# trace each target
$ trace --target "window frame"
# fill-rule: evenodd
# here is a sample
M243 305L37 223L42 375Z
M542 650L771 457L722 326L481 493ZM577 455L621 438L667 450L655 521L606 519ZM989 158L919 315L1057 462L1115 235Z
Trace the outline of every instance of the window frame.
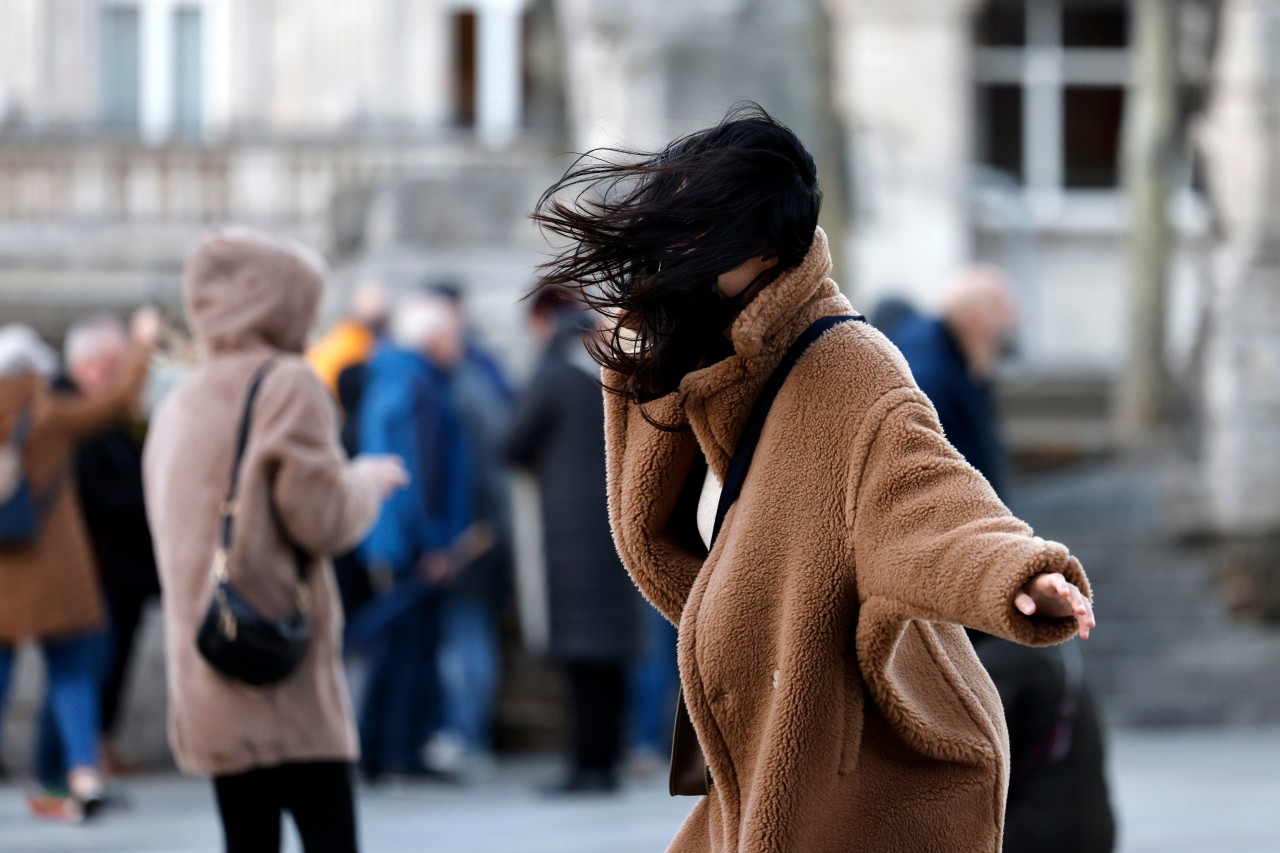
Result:
M1104 214L1105 221L1119 223L1122 187L1090 188L1067 187L1065 183L1066 126L1064 106L1068 88L1080 86L1121 87L1128 94L1132 86L1132 44L1122 48L1068 47L1063 44L1063 11L1069 0L1025 0L1026 40L1022 46L989 46L975 43L973 61L973 89L975 104L981 87L991 85L1015 86L1022 90L1022 179L1017 188L1036 220L1075 221ZM1003 192L1009 192L1008 182L992 180L980 191L993 192L997 183ZM973 128L976 142L980 128Z

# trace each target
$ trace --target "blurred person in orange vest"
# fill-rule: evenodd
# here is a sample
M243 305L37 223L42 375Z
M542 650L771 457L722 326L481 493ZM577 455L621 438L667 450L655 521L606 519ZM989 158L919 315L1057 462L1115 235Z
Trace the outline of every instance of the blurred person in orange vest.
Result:
M339 397L340 375L350 366L367 362L372 355L376 343L384 333L389 313L389 299L386 287L380 281L369 279L358 285L351 297L348 316L341 320L323 337L308 350L306 359L335 397Z

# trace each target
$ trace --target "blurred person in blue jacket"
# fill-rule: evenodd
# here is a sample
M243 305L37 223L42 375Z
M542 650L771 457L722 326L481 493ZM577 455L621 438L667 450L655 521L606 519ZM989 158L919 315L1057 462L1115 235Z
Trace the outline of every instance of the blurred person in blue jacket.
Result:
M462 355L449 372L453 401L465 434L473 472L474 520L470 535L461 543L460 564L445 591L441 606L441 646L439 662L443 692L443 727L431 740L427 755L428 765L443 772L462 773L482 769L491 762L491 725L500 672L499 621L509 602L512 587L514 534L510 501L510 472L501 450L511 416L513 393L499 362L470 325L462 286L447 280L429 285L427 292L445 299L463 339Z
M378 596L349 624L348 639L369 648L369 675L360 711L362 770L371 781L386 773L413 776L432 775L421 759L425 742L442 724L439 657L443 590L465 560L474 521L472 457L453 397L450 372L462 356L462 337L448 304L438 296L415 292L402 297L391 317L390 334L369 363L359 419L360 444L363 451L396 453L404 460L414 484L389 499L361 549Z
M1077 644L1034 649L970 630L973 647L994 681L1003 704L1010 741L1011 765L1004 842L1004 853L1109 853L1114 847L1115 825L1106 778L1103 733L1099 717L1083 677L1083 664ZM980 265L961 272L943 289L941 317L920 314L899 299L874 312L889 319L881 329L904 355L920 388L932 400L947 438L972 466L985 476L1002 499L1007 499L1007 452L1001 430L994 392L995 374L1000 361L1012 351L1017 322L1016 307L1003 271Z

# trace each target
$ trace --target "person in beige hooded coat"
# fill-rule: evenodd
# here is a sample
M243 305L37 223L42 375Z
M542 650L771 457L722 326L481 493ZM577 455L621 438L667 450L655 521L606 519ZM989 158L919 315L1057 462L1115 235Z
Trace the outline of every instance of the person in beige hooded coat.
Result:
M350 766L358 755L352 712L340 662L341 613L329 556L352 548L374 522L382 498L405 480L399 460L372 457L348 462L339 445L335 403L301 356L324 289L321 267L303 252L251 231L233 230L207 238L188 259L183 285L187 321L203 351L201 364L163 401L154 417L144 454L144 485L161 581L165 625L171 743L181 770L214 777L228 850L278 848L281 811L291 811L308 851L356 849ZM278 685L254 690L233 682L210 667L196 649L196 635L213 589L212 560L219 538L220 508L228 488L238 425L251 379L268 360L274 363L261 386L240 471L239 508L229 562L229 580L263 615L279 619L293 607L296 578L294 546L305 552L312 625L308 651L298 671Z
M824 333L800 358L772 405L741 492L707 554L719 491L754 400L793 342L818 318L853 313L832 279L827 239L816 223L820 194L812 158L789 129L754 107L636 164L582 163L545 196L535 217L575 242L543 268L548 284L595 283L582 289L592 305L617 312L619 335L596 352L604 370L610 511L616 544L636 584L679 631L679 668L688 711L709 766L710 784L669 849L682 853L837 853L999 853L1008 775L1008 742L999 699L960 625L1027 643L1049 645L1094 626L1085 575L1064 546L1037 538L1001 504L986 481L950 447L901 356L881 334L859 322L845 322ZM604 193L556 201L559 189L604 179Z

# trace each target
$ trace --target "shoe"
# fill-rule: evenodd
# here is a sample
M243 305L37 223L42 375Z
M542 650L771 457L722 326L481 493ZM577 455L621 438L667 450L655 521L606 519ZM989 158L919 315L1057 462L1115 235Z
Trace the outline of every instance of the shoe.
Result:
M593 796L613 794L618 791L618 782L615 774L607 771L574 771L564 781L547 787L542 790L543 794L551 797L574 796Z
M68 786L70 790L70 798L74 803L79 812L79 820L82 822L90 820L97 816L106 804L105 787L101 774L95 769L86 767L72 769L68 775Z
M33 816L41 819L72 823L80 823L83 819L83 813L78 804L74 799L64 793L42 789L34 793L26 794L27 807Z

